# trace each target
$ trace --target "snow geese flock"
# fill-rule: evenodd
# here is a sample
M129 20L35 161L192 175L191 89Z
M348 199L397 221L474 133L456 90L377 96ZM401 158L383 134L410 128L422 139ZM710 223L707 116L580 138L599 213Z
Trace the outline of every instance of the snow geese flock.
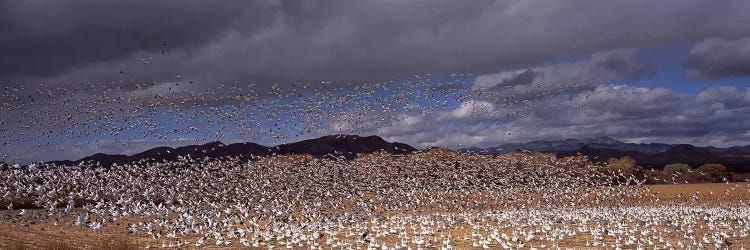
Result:
M331 134L358 134L371 133L375 130L448 115L467 120L471 117L494 120L492 129L511 130L501 122L517 119L547 119L529 117L537 105L547 105L545 99L577 85L540 85L528 86L541 93L535 96L518 97L503 95L499 89L474 88L471 84L473 76L467 73L458 73L445 76L417 75L396 80L370 83L333 83L329 81L289 84L260 84L236 82L206 86L179 77L173 82L141 82L134 80L109 83L67 83L8 86L0 86L0 162L27 162L43 160L62 160L102 152L115 147L122 149L118 153L145 148L144 144L153 145L201 144L212 141L284 142ZM571 102L581 102L574 97ZM558 92L544 89L559 89Z
M0 236L27 227L61 228L97 232L109 230L113 235L135 240L139 248L318 249L682 249L744 249L750 246L750 192L746 183L718 183L726 192L717 192L714 197L730 195L732 199L710 198L706 192L698 193L683 184L679 195L671 197L618 172L589 161L584 157L557 158L553 156L517 153L494 156L460 153L438 150L427 150L404 156L376 153L361 156L353 160L315 158L308 156L268 156L246 161L230 158L215 159L182 157L178 161L151 163L141 162L104 168L83 163L77 166L34 165L25 168L9 165L0 166L0 230ZM689 195L701 195L707 199L691 199Z

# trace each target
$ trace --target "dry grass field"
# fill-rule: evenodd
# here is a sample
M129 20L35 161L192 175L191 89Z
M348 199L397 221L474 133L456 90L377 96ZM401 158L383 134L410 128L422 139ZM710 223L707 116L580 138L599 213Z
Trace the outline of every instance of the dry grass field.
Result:
M47 223L41 223L29 225L23 225L5 221L0 226L0 249L142 249L148 246L152 248L161 248L160 244L146 235L132 235L127 233L124 226L129 222L127 218L120 221L106 226L101 230L96 232L86 227L76 227L68 224L54 225ZM750 189L746 183L704 183L702 184L646 185L639 187L620 187L630 189L641 189L643 195L659 197L659 202L650 205L657 206L663 206L676 205L680 206L709 207L717 206L721 207L746 206L750 200ZM473 248L470 240L463 240L471 237L472 231L470 225L466 224L443 229L439 232L444 235L450 234L457 249L468 249ZM609 247L599 246L586 246L586 241L593 242L593 236L583 235L568 238L558 243L565 248L576 247L582 249L604 249ZM734 245L750 247L750 236L733 238ZM681 235L675 232L667 234L665 241L672 242L675 247L678 241L683 240ZM202 249L232 249L241 247L236 245L230 246L217 246L213 243L199 248ZM528 241L527 247L543 248L543 241ZM636 200L624 201L618 206L625 206L630 202L635 206L642 206L644 202ZM394 236L383 242L395 244L399 241ZM198 249L193 245L179 246L179 249ZM250 249L268 249L267 245L259 247L243 247ZM581 204L581 208L590 208L590 204ZM511 234L512 230L507 227L506 234ZM601 209L615 207L614 203L610 206L606 206ZM399 212L393 212L390 216L397 216ZM691 196L698 193L697 200ZM610 239L609 244L614 244L614 239ZM565 209L577 209L573 206ZM348 238L357 238L359 234ZM576 227L575 223L567 226ZM703 235L699 230L696 235ZM423 214L431 214L429 210ZM472 196L466 196L467 200Z
M634 185L631 177L581 159L517 154L495 157L433 151L404 157L376 154L359 158L351 162L313 159L309 157L274 157L243 165L231 162L199 163L187 168L159 165L103 170L52 168L25 173L7 172L6 180L25 190L25 196L3 201L5 207L15 201L13 210L0 210L0 249L133 249L156 248L197 249L553 249L741 249L750 247L750 187L747 182L649 185ZM74 197L68 205L42 205L46 191L38 186L60 191L55 185L62 185L66 197ZM88 184L78 190L65 182ZM629 177L626 186L619 182L625 177Z

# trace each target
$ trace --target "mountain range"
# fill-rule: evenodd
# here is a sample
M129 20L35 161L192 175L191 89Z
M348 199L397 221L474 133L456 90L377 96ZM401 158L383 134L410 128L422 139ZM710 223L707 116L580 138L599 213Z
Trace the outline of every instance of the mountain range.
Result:
M587 155L592 161L605 162L611 158L631 157L641 166L649 168L660 169L671 163L684 163L695 167L709 163L718 163L727 166L728 170L741 173L750 172L750 145L726 148L708 147L698 147L688 144L640 143L626 143L610 137L597 137L595 138L556 140L541 140L524 143L513 143L484 148L470 147L459 151L493 155L512 152L529 151L554 154L560 157L579 155ZM102 166L107 166L137 162L150 162L173 161L188 155L194 159L206 157L214 158L235 157L246 161L258 156L302 154L320 157L341 157L353 160L358 154L382 151L393 154L408 154L418 150L404 143L388 142L377 136L332 135L312 139L269 147L250 142L227 144L218 141L200 145L193 145L175 148L167 147L157 147L132 155L114 155L99 153L74 161L69 160L48 162L60 165L75 165L85 162L98 162Z
M593 138L557 140L542 140L525 143L517 143L505 144L493 147L481 148L473 147L459 150L461 151L488 154L499 154L526 150L535 152L550 153L560 156L586 155L594 161L605 162L610 158L619 158L627 156L635 159L638 165L650 168L661 169L667 164L674 163L684 163L695 167L708 163L718 163L727 166L730 171L741 172L750 172L750 145L726 148L708 147L698 147L688 144L640 143L627 143L606 136Z
M525 150L539 152L559 152L574 151L586 146L603 149L610 149L622 151L636 151L646 153L653 153L666 151L673 146L669 144L655 143L644 144L626 143L607 136L593 138L557 140L541 140L524 143L516 143L504 144L499 146L484 148L479 148L473 147L462 150L465 151L479 153L481 152L504 153Z
M388 142L377 136L369 136L363 137L355 135L331 135L328 136L270 147L248 142L242 143L235 143L227 145L217 141L201 145L193 145L175 148L167 147L159 147L151 149L132 155L112 155L99 153L74 161L54 161L46 163L61 165L75 165L85 162L97 162L102 166L110 166L114 164L125 164L135 162L150 162L173 161L181 157L189 156L194 159L206 157L216 158L227 157L236 157L244 160L248 160L258 156L300 154L311 155L318 157L343 157L347 159L351 159L362 153L369 153L382 151L393 154L407 154L417 150L406 144L394 142Z

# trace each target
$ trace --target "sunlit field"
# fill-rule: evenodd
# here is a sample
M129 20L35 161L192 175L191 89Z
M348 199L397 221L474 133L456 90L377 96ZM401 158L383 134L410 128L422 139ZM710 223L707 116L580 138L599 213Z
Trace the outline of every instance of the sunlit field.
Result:
M651 185L634 175L626 175L612 167L595 164L582 157L557 158L549 155L515 154L488 156L437 150L430 150L409 155L398 156L382 153L363 155L353 160L315 158L307 156L273 156L242 162L231 159L187 159L166 163L145 163L107 168L39 166L26 170L5 166L2 171L2 203L0 231L0 249L141 249L145 248L268 249L541 249L555 248L628 249L683 248L702 249L750 247L750 187L745 182Z

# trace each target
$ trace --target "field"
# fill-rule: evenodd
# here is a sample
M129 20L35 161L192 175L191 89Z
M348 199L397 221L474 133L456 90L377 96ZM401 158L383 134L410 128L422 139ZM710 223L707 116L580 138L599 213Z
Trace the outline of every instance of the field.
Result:
M12 169L3 170L3 181L14 188L3 200L4 207L15 201L28 207L0 211L0 249L141 249L145 248L216 249L483 249L546 249L551 248L616 249L723 248L740 249L750 247L750 186L745 182L656 185L641 185L642 181L579 157L561 159L546 155L509 154L497 157L430 151L402 157L382 154L367 155L351 161L320 159L303 156L280 156L263 158L252 162L237 162L230 160L188 160L172 163L144 164L97 170L89 167L42 167L22 173Z

